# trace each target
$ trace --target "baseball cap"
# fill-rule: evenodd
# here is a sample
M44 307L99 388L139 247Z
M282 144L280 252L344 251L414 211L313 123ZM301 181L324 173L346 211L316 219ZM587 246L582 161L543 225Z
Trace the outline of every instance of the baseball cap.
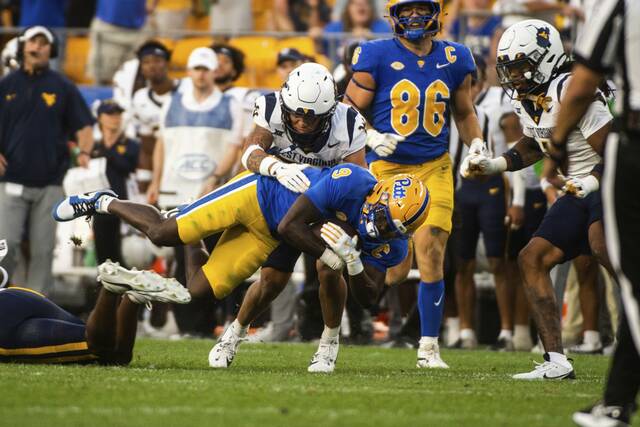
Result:
M149 40L141 45L136 52L138 59L142 59L144 57L148 55L152 55L161 57L168 61L169 61L171 54L169 50L165 45L160 42L153 40Z
M97 109L97 115L99 116L102 114L109 114L122 113L125 109L119 105L114 99L107 99L102 101L101 101Z
M277 57L277 66L281 65L283 62L291 60L292 61L302 61L308 58L298 50L294 48L285 48L280 50Z
M194 49L189 56L187 63L187 69L193 69L197 67L202 67L206 68L210 70L215 70L218 65L217 57L215 53L211 48L207 47L199 47Z
M47 39L50 44L54 44L54 37L50 30L43 26L34 26L26 29L23 35L23 40L29 40L38 35L43 35Z

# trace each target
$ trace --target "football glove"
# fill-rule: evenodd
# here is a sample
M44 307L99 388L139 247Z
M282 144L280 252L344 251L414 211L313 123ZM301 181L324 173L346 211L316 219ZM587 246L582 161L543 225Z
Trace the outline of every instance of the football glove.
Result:
M584 198L591 193L597 191L599 188L599 182L597 178L592 175L583 178L569 177L565 182L565 184L562 189L565 193L574 195L579 198Z
M290 164L282 162L277 162L272 167L270 173L284 186L291 191L297 193L304 193L310 186L310 182L307 176L302 171L309 165L294 164Z
M327 244L346 264L349 275L354 276L362 272L364 268L360 256L360 252L357 248L358 236L350 237L339 225L328 222L321 227L321 237Z
M471 143L469 147L469 155L481 155L486 157L490 157L488 149L486 144L482 139L478 138L474 138Z
M501 173L505 171L507 167L506 159L501 156L493 159L481 154L468 154L463 160L460 167L460 174L465 178L471 178L480 175L492 175Z
M386 157L392 154L395 150L397 146L397 143L403 141L405 138L399 135L388 133L380 133L373 129L367 129L366 143L375 153L381 157Z

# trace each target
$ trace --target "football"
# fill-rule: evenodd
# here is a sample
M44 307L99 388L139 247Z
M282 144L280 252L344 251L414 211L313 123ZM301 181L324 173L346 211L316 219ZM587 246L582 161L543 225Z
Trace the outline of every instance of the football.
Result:
M336 219L331 219L329 220L324 220L317 223L312 226L312 231L316 237L322 239L321 234L321 229L323 224L330 222L341 227L348 235L352 237L358 234L356 231L349 223ZM358 242L358 248L361 244L361 240L359 237Z

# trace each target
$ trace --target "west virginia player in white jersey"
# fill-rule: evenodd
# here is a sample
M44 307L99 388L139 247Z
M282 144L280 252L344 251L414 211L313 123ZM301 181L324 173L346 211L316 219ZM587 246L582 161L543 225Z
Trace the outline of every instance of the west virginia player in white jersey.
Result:
M565 194L552 205L532 239L520 253L519 259L524 285L545 351L544 362L530 372L515 375L514 379L562 379L575 377L572 365L563 353L559 313L549 273L554 266L583 254L593 254L603 266L612 271L606 252L602 221L602 207L599 190L599 182L603 169L602 156L606 137L610 129L612 118L603 95L599 90L594 96L588 112L569 136L567 149L571 165L567 176L563 177ZM471 154L463 160L462 174L468 176L493 174L523 169L548 155L549 142L567 83L572 74L563 72L568 66L559 33L552 25L540 20L527 20L516 24L506 30L499 43L497 55L497 70L502 87L512 96L515 112L520 118L524 136L514 147L499 157L491 159L484 155Z
M440 29L440 5L438 1L413 0L390 0L387 6L395 37L362 43L355 51L352 62L354 73L346 91L345 100L360 110L371 107L374 128L368 132L368 143L374 151L370 170L380 179L399 173L411 173L420 178L430 192L433 201L429 217L421 229L416 232L414 239L416 256L421 278L418 293L418 305L421 323L421 336L417 366L427 368L448 368L439 355L438 338L444 303L443 262L446 244L452 225L453 197L453 180L451 163L447 153L450 116L452 114L464 143L471 146L471 152L478 153L486 151L470 94L471 76L475 66L469 49L460 44L433 39Z

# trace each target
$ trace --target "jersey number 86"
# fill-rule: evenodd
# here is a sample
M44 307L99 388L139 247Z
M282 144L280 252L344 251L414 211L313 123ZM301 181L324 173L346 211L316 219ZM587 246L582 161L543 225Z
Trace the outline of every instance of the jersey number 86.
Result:
M390 92L391 106L391 125L395 132L400 135L405 137L416 131L419 125L420 119L421 92L413 82L404 78L394 85ZM425 91L425 100L422 124L426 132L431 136L436 137L440 134L445 123L444 116L450 94L449 88L443 81L438 79L432 82Z

